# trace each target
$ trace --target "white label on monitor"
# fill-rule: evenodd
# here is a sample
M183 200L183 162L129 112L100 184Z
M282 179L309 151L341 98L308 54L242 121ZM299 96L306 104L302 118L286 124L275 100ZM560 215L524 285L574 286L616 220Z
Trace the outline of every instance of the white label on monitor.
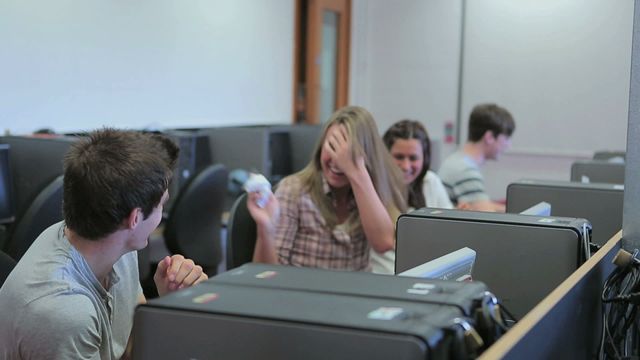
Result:
M416 283L411 287L414 289L425 289L430 290L435 288L436 287L434 284L426 283Z
M538 220L538 222L543 223L552 223L556 221L556 219L550 218L545 218Z
M378 320L392 320L398 317L404 313L404 309L397 307L381 307L377 309L370 312L367 316L369 319Z
M430 293L430 290L428 289L407 289L407 293L417 295L426 295Z

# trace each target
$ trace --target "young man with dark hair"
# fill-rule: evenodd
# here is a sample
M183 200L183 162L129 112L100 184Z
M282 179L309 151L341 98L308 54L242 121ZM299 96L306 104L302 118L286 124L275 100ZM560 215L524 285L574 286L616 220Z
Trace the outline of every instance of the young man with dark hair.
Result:
M468 139L461 149L445 159L438 172L449 194L450 199L458 208L474 210L504 212L505 208L503 204L491 201L485 190L484 181L480 168L486 160L496 160L498 156L509 148L512 134L515 130L515 123L512 116L506 109L494 104L481 104L474 107L470 116L469 123Z
M137 252L147 246L149 236L160 222L164 203L168 197L167 189L178 152L176 145L165 136L105 129L91 133L74 144L64 159L64 221L51 226L40 235L21 259L0 290L0 359L69 359L73 358L94 359L118 359L125 356L133 321L135 306L145 301L139 282ZM165 257L158 266L154 279L160 295L195 284L207 278L201 267L179 255Z

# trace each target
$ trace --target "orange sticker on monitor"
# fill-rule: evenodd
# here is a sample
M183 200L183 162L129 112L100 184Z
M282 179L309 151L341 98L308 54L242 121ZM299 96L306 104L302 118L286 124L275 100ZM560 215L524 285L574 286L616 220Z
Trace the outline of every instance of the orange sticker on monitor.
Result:
M210 302L217 299L218 295L215 293L205 293L196 297L191 300L195 303L202 304Z
M277 274L277 272L275 271L265 271L254 276L257 278L262 279L275 277Z

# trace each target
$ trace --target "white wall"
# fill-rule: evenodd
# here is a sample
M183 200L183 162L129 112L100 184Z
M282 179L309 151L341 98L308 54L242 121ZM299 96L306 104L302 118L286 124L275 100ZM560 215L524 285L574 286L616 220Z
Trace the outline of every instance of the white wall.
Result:
M413 117L423 121L433 137L441 138L445 121L455 118L458 98L461 102L462 140L466 139L467 119L473 105L482 102L495 102L508 108L516 119L517 129L513 139L513 149L497 162L488 162L484 169L490 196L504 199L507 184L522 178L569 180L570 165L573 161L590 157L593 151L604 149L624 149L627 122L633 0L608 1L590 0L466 0L464 55L461 94L457 91L460 59L460 37L462 0L452 1L437 0L390 2L382 0L355 0L354 24L367 24L367 33L355 32L352 77L357 83L352 91L352 101L372 109L382 130L401 117ZM451 146L445 149L445 154L455 149Z
M445 121L455 121L456 113L460 43L461 1L446 0L408 0L398 1L376 0L355 0L353 12L351 84L350 102L368 108L376 119L381 133L393 123L405 117L422 121L433 138L442 138Z
M512 112L517 122L517 131L513 140L513 148L522 151L552 153L588 154L598 149L625 146L630 70L633 0L608 1L594 0L483 0L468 1L465 31L465 55L462 99L465 119L475 104L488 101L502 104Z
M462 102L462 128L474 103L493 100L512 110L518 124L511 151L500 162L487 164L485 170L489 192L495 198L503 197L507 183L525 177L569 178L569 164L575 159L589 157L592 150L624 148L627 117L632 1L568 0L466 0L465 33L462 93L458 94L463 0L353 0L350 102L369 108L376 118L381 132L400 118L417 118L425 123L433 138L443 138L444 123L456 120L458 100ZM7 0L0 2L0 131L8 129L15 133L26 133L41 127L52 127L58 131L74 131L107 125L132 128L153 127L187 127L244 124L288 123L291 117L294 0L193 0L186 3L166 0L102 1L59 0L51 3L32 0ZM444 155L453 150L453 146L444 146Z
M74 131L107 125L130 128L159 127L184 127L241 124L286 123L291 121L294 0L194 0L186 2L166 0L100 1L66 0L48 1L26 0L3 0L0 4L0 130L26 134L40 127L52 127L57 131Z

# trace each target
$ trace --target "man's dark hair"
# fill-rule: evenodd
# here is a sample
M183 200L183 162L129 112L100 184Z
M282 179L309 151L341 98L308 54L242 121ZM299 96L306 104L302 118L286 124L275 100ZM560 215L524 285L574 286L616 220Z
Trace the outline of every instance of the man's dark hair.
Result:
M496 138L500 133L510 137L515 130L515 123L512 116L509 111L495 104L481 104L474 107L470 116L469 121L468 141L473 142L477 142L482 139L482 138L487 131L491 131Z
M63 208L66 225L82 237L95 240L115 232L135 208L141 208L145 218L158 206L171 178L179 150L175 143L165 136L158 134L150 134L106 128L91 133L74 143L64 159L64 177Z

